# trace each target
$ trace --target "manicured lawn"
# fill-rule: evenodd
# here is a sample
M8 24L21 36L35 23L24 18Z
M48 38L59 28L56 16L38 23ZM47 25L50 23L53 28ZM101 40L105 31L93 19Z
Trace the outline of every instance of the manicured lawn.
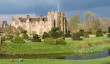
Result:
M110 57L106 57L106 58L95 59L89 60L64 60L50 59L24 59L24 61L23 62L19 62L18 59L14 59L14 62L9 62L8 59L0 59L0 64L110 64Z
M84 49L79 49L78 46L83 45L81 44L90 42L94 43L98 41L109 40L110 40L110 38L104 37L96 37L92 38L85 38L81 41L74 41L69 38L66 38L66 40L67 44L65 45L51 45L45 44L42 42L28 42L23 44L9 43L11 42L7 43L7 52L5 53L10 53L10 54L14 53L18 53L19 55L19 53L23 54L28 53L36 54L40 54L55 53L59 53L74 52L80 52L78 51L83 50L88 51L86 50L92 51L97 50L97 49L102 51L102 50L106 48L110 48L110 44L103 45L97 46L92 47Z
M81 46L83 44L92 42L93 43L94 43L105 40L110 40L110 38L104 37L95 37L93 38L85 38L81 41L74 41L69 38L66 38L66 40L67 44L65 45L51 45L45 44L42 42L29 42L22 44L10 43L12 42L7 41L6 46L7 46L6 50L7 49L6 53L12 54L16 53L14 54L18 53L16 54L45 54L56 53L60 53L75 52L81 52L79 51L84 52L88 52L99 51L103 51L105 49L110 49L110 43L96 46L94 45L93 47L85 48L79 48L79 46ZM110 57L106 57L106 58L95 59L85 60L68 60L52 59L33 59L35 58L31 59L32 58L28 59L25 59L25 57L23 62L19 62L18 60L19 58L14 59L13 58L14 62L9 62L8 60L10 59L0 59L0 64L110 64Z

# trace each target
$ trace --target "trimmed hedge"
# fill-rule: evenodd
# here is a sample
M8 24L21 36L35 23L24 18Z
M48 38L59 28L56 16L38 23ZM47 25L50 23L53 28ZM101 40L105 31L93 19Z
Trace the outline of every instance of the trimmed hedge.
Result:
M58 38L64 36L63 31L62 33L58 27L54 27L50 30L52 31L49 31L49 36L52 38Z
M56 44L66 44L65 40L62 38L58 38L56 42Z
M110 37L110 34L107 34L108 37Z
M65 35L65 37L71 37L70 31L68 31Z
M66 44L65 40L62 38L52 39L54 38L46 38L45 40L44 38L44 43L52 45L63 44L61 45Z
M50 38L46 38L45 40L44 38L44 43L52 45L56 45L56 39Z
M89 38L89 33L88 32L84 32L84 38Z
M108 28L108 33L110 33L110 25Z
M72 38L71 36L72 40L82 40L84 39L80 38L80 35L78 31L77 33L73 33Z
M79 30L80 36L84 36L84 30L82 29Z
M103 33L101 29L98 29L96 32L96 37L99 37L103 36Z

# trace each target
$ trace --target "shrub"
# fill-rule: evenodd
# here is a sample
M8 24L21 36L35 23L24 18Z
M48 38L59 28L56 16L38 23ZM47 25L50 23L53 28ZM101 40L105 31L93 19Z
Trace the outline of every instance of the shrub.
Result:
M65 35L65 37L71 37L70 31L68 31Z
M27 30L22 30L21 32L22 34L26 34L27 32Z
M49 34L45 32L44 33L42 37L44 39L49 37Z
M96 31L94 30L92 30L92 34L95 35L96 35Z
M30 37L26 34L23 34L22 37L24 39L28 39Z
M5 40L9 40L13 38L15 36L11 35L13 34L5 33L4 38L5 36Z
M32 42L41 42L41 40L36 33L35 35L34 33L33 37Z
M56 44L66 44L65 40L62 38L58 38L56 42Z
M4 36L1 37L1 42L5 41L6 40Z
M107 34L108 37L110 37L110 34Z
M79 30L80 36L83 36L84 34L84 30L82 29Z
M44 38L44 43L52 45L56 45L56 39L50 38L46 38L45 40Z
M17 43L25 43L21 37L17 35L13 37L12 42Z
M45 40L44 38L44 43L52 45L62 44L66 44L65 40L61 38L54 39L52 38L46 38Z
M72 38L71 36L72 40L82 40L82 38L80 38L80 34L77 32L78 33L73 33Z
M98 29L96 32L96 37L99 37L103 36L103 33L101 29Z
M84 38L89 38L89 36L88 32L84 32Z
M110 25L108 28L108 33L110 33Z
M10 38L8 39L11 39L15 36L12 35L7 36Z
M52 38L60 38L58 37L64 36L63 32L60 31L58 27L53 27L49 33L49 36Z
M37 39L38 37L37 33L36 35L35 33L33 36L33 39Z
M108 31L103 31L104 34L108 33L106 32Z
M32 39L32 42L41 42L41 39Z

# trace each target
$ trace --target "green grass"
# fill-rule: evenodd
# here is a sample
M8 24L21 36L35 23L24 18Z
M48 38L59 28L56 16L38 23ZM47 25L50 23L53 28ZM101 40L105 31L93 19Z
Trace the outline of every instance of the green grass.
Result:
M0 59L0 64L110 64L110 57L106 57L106 58L95 59L89 60L65 60L51 59L24 59L24 61L23 62L19 62L18 59L14 59L14 62L9 62L8 60L10 59Z
M27 53L30 54L28 53L37 54L45 54L56 53L60 53L75 52L81 52L79 51L86 52L101 51L103 51L105 49L110 49L110 44L107 44L95 46L88 48L78 48L80 45L90 42L94 43L100 41L106 40L110 40L110 38L104 37L96 37L92 38L85 38L81 41L74 41L69 38L66 38L66 40L67 44L65 45L51 45L45 44L42 42L43 43L37 42L29 42L22 44L11 43L10 41L7 41L7 52L5 53L14 54L14 53L23 54ZM23 62L19 62L17 58L13 60L15 61L13 62L9 62L8 60L10 59L0 59L0 64L110 64L110 57L106 57L106 58L95 59L87 60L67 60L51 59L24 59L24 61Z
M110 40L110 38L104 37L95 37L93 38L85 38L81 41L74 41L69 38L66 39L67 44L65 45L51 45L45 44L42 42L29 42L22 44L11 43L10 41L7 41L7 52L5 53L14 54L14 53L17 54L15 53L20 54L43 54L56 53L60 53L75 52L79 52L81 50L86 51L90 51L99 50L103 51L103 49L108 48L110 48L110 43L108 46L108 44L100 46L96 46L85 49L81 49L77 47L81 45L84 43L92 42L93 43L98 42L96 41Z

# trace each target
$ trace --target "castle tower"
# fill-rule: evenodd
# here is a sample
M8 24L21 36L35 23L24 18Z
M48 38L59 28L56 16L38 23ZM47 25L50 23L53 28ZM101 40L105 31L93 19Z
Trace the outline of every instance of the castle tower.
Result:
M57 12L50 11L49 13L48 11L48 26L50 31L52 27L59 27L62 32L65 33L67 32L67 23L65 14L63 12L59 12L55 11Z

